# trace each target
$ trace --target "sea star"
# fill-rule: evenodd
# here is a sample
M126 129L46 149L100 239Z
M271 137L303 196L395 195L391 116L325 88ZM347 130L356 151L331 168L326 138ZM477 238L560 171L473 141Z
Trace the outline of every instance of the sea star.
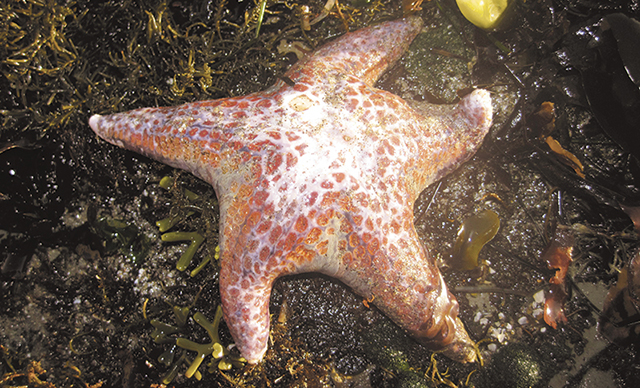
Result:
M269 334L269 302L273 280L283 275L317 271L335 277L375 304L384 313L421 342L463 363L476 360L474 345L457 315L459 306L454 296L450 294L434 261L422 245L413 224L413 204L420 192L473 155L491 125L492 109L488 91L475 90L454 106L418 106L373 86L383 71L398 59L422 28L422 20L415 15L345 34L297 62L270 89L247 96L191 103L175 107L147 108L107 116L93 115L89 121L91 128L104 140L193 173L213 186L219 199L221 240L220 287L225 320L240 352L251 363L258 363L267 351Z

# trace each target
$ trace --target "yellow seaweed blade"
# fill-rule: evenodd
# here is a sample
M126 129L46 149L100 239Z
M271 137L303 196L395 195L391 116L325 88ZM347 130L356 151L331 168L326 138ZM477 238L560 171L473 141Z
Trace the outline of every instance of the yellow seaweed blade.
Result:
M492 29L497 25L508 6L508 0L456 0L458 6L463 15L472 23L477 26L484 29Z

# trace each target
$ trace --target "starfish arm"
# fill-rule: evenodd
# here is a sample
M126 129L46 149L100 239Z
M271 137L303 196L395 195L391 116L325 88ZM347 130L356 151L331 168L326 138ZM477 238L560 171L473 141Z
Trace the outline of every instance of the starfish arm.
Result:
M346 34L327 44L295 64L285 75L294 82L312 83L314 79L320 79L324 82L330 82L325 73L334 71L346 75L358 78L369 86L373 86L383 72L391 65L397 61L406 50L413 39L422 29L422 19L417 16L410 16L405 18L387 22Z
M90 126L97 135L114 145L134 151L174 167L186 170L208 182L219 192L219 187L230 187L234 181L237 186L253 181L259 173L264 159L272 137L280 138L271 131L273 125L268 125L280 112L273 98L274 93L262 92L240 97L190 103L174 107L144 108L105 116L93 115L89 121Z
M413 225L413 209L404 200L401 204L392 197L379 197L374 193L364 197L361 191L351 196L328 191L321 196L325 199L332 196L332 201L324 200L325 204L321 212L308 214L305 218L306 228L294 227L299 233L291 240L301 242L282 258L289 266L288 273L316 271L339 279L352 288L354 292L371 301L385 314L430 349L441 351L451 358L463 362L472 362L476 360L474 343L469 337L458 315L459 304L447 288L437 266L422 245Z
M227 209L227 213L221 221L221 250L220 283L221 299L225 320L238 348L245 359L252 364L258 363L263 357L268 347L270 321L269 304L272 284L278 277L289 274L312 271L322 268L326 263L325 258L318 255L314 242L319 238L319 230L316 222L303 207L310 201L299 203L295 200L288 203L286 208L276 210L280 201L265 186L257 188L246 186L238 190Z
M259 362L267 351L270 327L269 304L273 280L273 276L263 277L254 273L252 269L243 268L240 264L244 261L235 256L228 250L226 255L221 256L220 281L220 289L223 312L225 320L239 350L248 363L255 364Z
M421 118L417 119L420 128L414 131L414 138L417 143L416 159L414 164L408 168L411 180L414 184L413 190L417 195L429 185L435 182L457 168L475 154L492 125L492 108L490 95L488 91L480 89L474 91L461 99L459 103L454 105L437 105L414 102L409 103Z
M342 257L347 259L341 263L342 272L336 275L340 279L357 293L370 300L386 315L403 328L417 340L432 350L440 351L452 359L462 362L474 362L476 358L474 342L470 339L458 315L459 307L457 300L449 291L436 265L421 244L415 231L411 228L397 233L391 232L380 239L384 242L376 251L372 250L369 244L362 242L363 247L356 246L353 250L354 254L347 254ZM359 251L365 254L355 254ZM412 215L409 211L407 217Z

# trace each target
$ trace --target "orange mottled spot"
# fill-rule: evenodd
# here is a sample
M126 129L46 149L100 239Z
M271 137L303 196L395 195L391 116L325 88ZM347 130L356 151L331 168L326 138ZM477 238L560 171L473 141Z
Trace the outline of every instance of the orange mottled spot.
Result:
M271 106L271 101L269 100L264 100L264 99L260 101L256 104L257 107L262 108L270 108Z
M308 221L306 217L302 215L296 220L296 221L294 225L294 230L299 233L301 233L305 232L308 227Z
M323 196L323 198L321 202L321 206L324 207L328 207L332 205L336 200L339 194L340 193L334 192L326 192Z
M394 194L396 201L400 204L404 204L405 200L405 199L401 194L400 192L399 192L394 193Z
M398 246L397 248L394 244L390 244L386 247L389 251L389 257L398 257Z
M360 187L360 186L357 180L352 175L350 178L351 185L350 190L355 191L353 192L357 191Z
M414 287L414 289L417 293L422 294L424 294L427 290L427 288L423 281L418 281Z
M344 212L349 212L353 211L353 206L351 200L351 198L347 196L343 196L339 198L340 209L341 208Z
M348 236L349 244L351 247L355 247L359 245L360 244L360 240L357 234L355 233L353 233Z
M361 215L354 215L352 219L353 219L353 223L358 226L360 226L362 224L363 218Z
M366 207L368 206L368 202L367 197L365 193L359 192L361 193L356 193L353 197L356 202L362 207Z
M266 271L269 272L273 272L274 269L278 267L279 262L276 258L276 256L275 254L270 256L266 264Z
M255 193L250 200L251 205L255 207L257 207L262 206L269 195L269 193L265 191L260 191L256 193Z
M319 214L316 220L317 224L320 226L325 226L327 225L329 221L329 217L325 214Z
M251 168L250 174L247 174L250 179L253 180L257 181L262 175L262 167L257 163L255 163Z
M397 116L393 115L387 115L385 118L386 125L395 125L399 120Z
M261 213L257 211L253 211L248 217L246 222L249 227L254 227L259 222L261 217Z
M326 255L328 251L328 240L324 240L322 241L316 245L316 250L319 255Z
M304 92L310 88L306 85L301 83L296 83L293 88L296 91L300 92Z
M296 234L292 232L287 235L284 241L284 243L283 247L285 251L291 251L294 246L296 242L297 238L297 234Z
M311 262L316 255L315 251L302 246L300 246L296 248L296 253L297 253L300 260L300 261L305 262Z
M321 187L325 189L332 189L334 185L333 186L333 182L328 181L324 181L321 183Z
M354 255L356 259L356 260L361 261L366 257L366 251L364 247L362 246L356 246L354 250Z
M310 193L307 199L307 206L313 206L314 202L315 203L318 196L318 194L317 192L314 192Z
M349 221L345 220L344 219L341 223L340 227L340 231L345 234L348 234L352 232L353 230L353 226Z
M367 250L370 255L374 255L379 249L380 246L379 243L378 239L374 238L367 244Z
M302 263L311 261L315 257L316 253L313 251L302 246L297 246L293 251L289 252L286 256L286 260L292 263Z
M268 136L275 140L280 140L281 138L281 136L279 132L274 131L271 131L267 132L267 134Z
M131 135L130 142L133 144L139 145L141 141L141 135L138 133L134 133Z
M310 232L308 234L305 240L305 243L311 245L317 242L322 232L320 228L312 228Z
M259 245L259 241L257 240L250 240L245 250L246 253L251 253L257 250L257 249Z
M220 105L222 101L218 100L205 100L207 101L202 101L200 102L200 106L205 107L216 107Z
M277 155L273 155L273 157L268 158L267 167L267 174L272 174L279 168L282 163L282 155L280 154L275 154Z
M345 174L341 172L337 173L334 173L332 174L337 182L340 183L346 178Z
M371 100L375 106L380 107L384 107L385 103L384 101L384 97L379 93L376 93L371 96Z
M373 265L382 273L389 271L390 267L388 258L383 254L382 255L380 250L375 255L373 259Z
M346 250L347 246L347 241L345 239L341 239L338 243L338 249L342 251Z
M268 220L266 220L260 224L256 230L256 232L260 235L265 233L271 228L272 224L272 222Z
M286 161L286 165L289 169L296 165L298 161L298 158L294 155L291 153L287 153Z
M269 241L271 245L273 245L277 242L280 237L282 233L282 228L280 225L276 225L271 231L270 235L269 236Z
M266 246L260 250L259 256L259 260L262 262L264 262L268 259L271 252L269 248ZM269 270L269 268L266 269Z
M222 147L222 144L218 142L209 142L209 145L213 151L217 152L221 152L220 151Z
M358 106L358 102L360 102L355 98L350 98L346 101L345 108L346 110L350 112L352 112L356 110Z
M305 144L301 144L295 147L295 149L301 154L299 155L304 155L304 150L309 146Z
M240 119L245 118L247 117L247 113L243 111L234 111L233 113L232 111L231 117L233 117L235 119Z
M353 261L353 256L351 252L346 252L342 257L342 261L346 266L350 265Z
M240 186L237 192L237 198L244 198L249 197L252 193L253 192L253 188L249 185L244 184Z
M290 142L293 142L300 139L300 136L294 132L288 131L285 134L285 135Z
M146 130L143 135L142 144L143 147L146 148L152 148L151 146L150 137L147 133Z

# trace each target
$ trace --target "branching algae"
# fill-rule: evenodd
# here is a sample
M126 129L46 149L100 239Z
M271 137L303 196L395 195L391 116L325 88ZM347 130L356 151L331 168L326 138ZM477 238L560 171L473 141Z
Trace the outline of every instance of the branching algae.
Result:
M206 330L211 342L202 344L180 337L171 337L172 334L180 333L187 325L190 307L183 307L173 306L173 310L176 327L151 318L150 322L154 329L151 335L155 342L159 344L169 344L170 348L164 352L158 357L158 361L170 368L163 378L163 384L169 384L177 375L179 367L185 364L190 365L185 375L188 379L194 376L199 380L203 377L198 369L207 356L211 355L213 359L209 364L209 372L213 372L216 368L222 370L228 370L234 367L241 367L245 361L241 356L231 355L229 348L222 345L218 333L219 325L222 319L222 310L219 305L212 323L202 314L198 311L192 316L193 320ZM192 360L187 356L186 351L197 351L196 357ZM180 354L176 360L177 353Z

